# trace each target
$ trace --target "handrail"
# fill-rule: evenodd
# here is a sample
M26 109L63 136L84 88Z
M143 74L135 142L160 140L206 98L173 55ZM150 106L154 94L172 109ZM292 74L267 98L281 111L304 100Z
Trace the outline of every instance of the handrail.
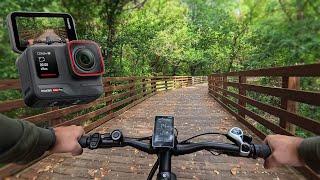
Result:
M215 74L210 75L213 76L217 76L215 77L224 76L245 76L249 77L249 76L253 77L270 76L277 76L298 77L319 77L320 75L320 70L319 72L320 67L320 63L316 64L301 65L289 66L281 67L269 68L252 70L244 71L238 71L225 73Z
M320 122L311 118L300 115L297 110L298 102L320 107L320 92L301 90L299 85L300 83L300 77L320 77L320 64L310 64L308 65L302 65L283 67L262 69L224 73L217 73L208 76L209 94L228 111L257 135L262 139L264 139L266 135L263 131L257 128L254 124L258 123L274 133L288 135L295 135L295 127L299 127L315 134L316 135L320 135ZM274 85L258 85L249 81L250 78L256 79L262 77L271 77L280 79L280 87L274 87ZM272 105L255 99L249 96L253 92L261 96L272 96L277 98L282 102L278 105ZM313 178L319 178L319 176L308 167L298 169L307 176ZM263 112L273 116L272 120L268 117L263 116L250 110L251 106Z
M41 110L44 112L20 118L40 125L60 126L65 125L83 125L86 132L87 132L116 117L125 111L146 99L161 91L165 91L173 89L185 87L207 82L207 77L201 76L157 76L153 77L104 77L103 80L105 92L105 95L94 101L88 104L76 105L60 108L45 108ZM0 103L0 113L6 113L27 108L22 99L15 99L13 100L6 100ZM12 175L20 171L34 163L35 162L25 165L20 165L10 164L0 169L0 178ZM20 89L20 84L19 80L0 80L0 91L16 91Z

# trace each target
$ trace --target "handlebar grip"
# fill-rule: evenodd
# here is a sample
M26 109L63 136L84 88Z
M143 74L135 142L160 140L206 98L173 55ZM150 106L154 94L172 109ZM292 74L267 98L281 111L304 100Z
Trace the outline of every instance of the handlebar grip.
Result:
M255 145L256 155L256 157L264 158L264 159L268 158L271 154L271 150L269 146L266 144L262 144L260 145Z
M81 147L83 148L87 148L89 146L88 141L89 136L85 135L83 135L78 141Z

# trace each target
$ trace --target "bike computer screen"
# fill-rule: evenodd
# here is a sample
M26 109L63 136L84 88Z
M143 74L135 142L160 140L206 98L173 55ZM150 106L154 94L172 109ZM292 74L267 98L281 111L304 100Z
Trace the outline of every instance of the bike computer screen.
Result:
M155 122L153 135L152 140L152 146L155 147L166 147L173 148L174 146L174 117L170 116L156 116L155 118Z

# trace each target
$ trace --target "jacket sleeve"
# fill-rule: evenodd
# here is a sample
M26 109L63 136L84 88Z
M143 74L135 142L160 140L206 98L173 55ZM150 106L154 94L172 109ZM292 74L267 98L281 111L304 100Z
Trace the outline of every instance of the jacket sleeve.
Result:
M50 130L38 127L31 123L23 120L12 119L4 116L0 114L0 163L9 163L13 162L15 163L24 164L32 161L38 158L48 150L54 142L54 134Z
M314 137L308 138L303 140L299 147L298 152L300 157L304 160L307 165L317 173L320 174L320 136L316 136L318 137Z

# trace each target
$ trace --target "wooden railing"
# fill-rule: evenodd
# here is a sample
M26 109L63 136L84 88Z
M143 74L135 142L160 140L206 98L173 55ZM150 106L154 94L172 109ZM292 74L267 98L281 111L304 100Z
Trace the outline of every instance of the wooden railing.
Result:
M300 115L297 109L298 102L314 106L320 106L320 93L315 91L306 91L299 88L300 77L320 77L320 64L314 64L310 65L304 65L285 67L274 68L235 72L208 75L209 94L236 118L250 129L263 140L267 134L255 125L259 124L276 134L295 135L295 128L298 127L314 135L320 135L320 120L316 120ZM277 98L278 102L278 105L268 103L260 101L251 96L250 93L260 96L267 96ZM275 80L280 79L278 83L274 83L267 85L257 85L260 77L275 79ZM298 169L311 178L320 178L316 174L306 167ZM265 114L254 112L253 108L257 109Z
M71 106L60 108L55 108L31 109L24 104L23 99L3 100L0 104L0 113L10 116L15 116L18 114L24 114L18 118L20 118L36 124L40 126L49 126L83 125L86 132L87 132L97 127L115 117L158 92L184 87L206 82L208 77L198 76L161 76L157 77L107 77L103 79L105 94L95 101L88 104ZM20 94L20 83L16 80L0 80L0 93L13 93ZM35 162L25 165L10 164L0 169L0 179L3 177L12 175L34 163ZM42 158L48 155L46 153Z

